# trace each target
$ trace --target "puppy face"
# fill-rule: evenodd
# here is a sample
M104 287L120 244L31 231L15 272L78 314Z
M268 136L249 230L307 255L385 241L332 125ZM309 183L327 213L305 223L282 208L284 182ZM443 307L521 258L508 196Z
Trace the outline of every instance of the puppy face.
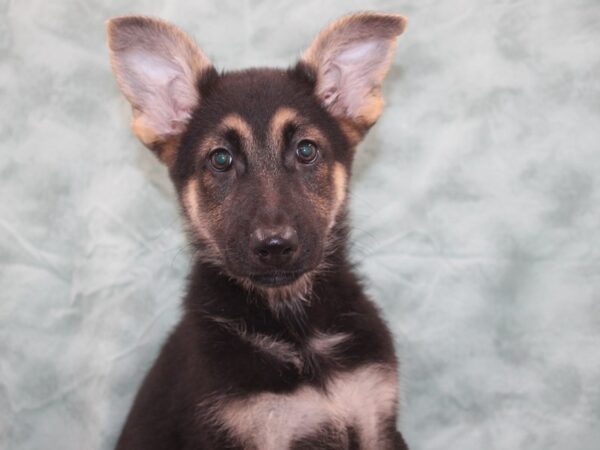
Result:
M337 217L343 210L354 147L378 118L382 110L381 84L391 62L396 38L405 28L405 18L396 15L363 13L348 16L330 24L316 37L293 70L257 69L219 74L193 41L175 26L151 18L125 17L109 20L108 32L113 68L121 89L132 105L134 133L168 166L190 226L193 241L201 247L201 255L247 286L269 292L299 292L307 288L312 274L320 267L328 250Z
M193 116L179 146L172 173L196 238L209 243L219 262L232 275L266 287L288 284L317 268L323 257L326 239L345 196L346 181L350 163L350 147L336 123L312 94L313 83L303 67L295 70L254 70L211 77L200 85L202 101Z

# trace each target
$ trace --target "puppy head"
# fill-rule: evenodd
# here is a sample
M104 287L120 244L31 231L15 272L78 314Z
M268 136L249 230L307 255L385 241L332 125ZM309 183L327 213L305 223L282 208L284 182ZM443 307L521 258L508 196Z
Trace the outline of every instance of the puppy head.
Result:
M311 276L323 263L337 218L343 211L354 148L380 115L383 104L380 87L391 63L397 36L403 32L407 20L398 14L358 13L339 19L320 32L292 70L256 69L218 74L208 59L191 39L175 26L159 20L142 17L120 17L108 21L108 35L112 66L121 89L132 106L134 134L167 165L177 189L194 242L202 247L202 256L245 285L269 294L284 293L299 295L308 288Z

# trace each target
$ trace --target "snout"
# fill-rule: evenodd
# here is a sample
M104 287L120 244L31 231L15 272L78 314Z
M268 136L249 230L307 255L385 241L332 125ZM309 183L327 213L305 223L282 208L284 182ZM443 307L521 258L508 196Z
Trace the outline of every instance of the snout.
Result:
M219 243L227 272L237 278L261 288L300 286L319 265L323 256L323 236L318 232L320 223L315 223L299 213L287 214L281 209L277 210L257 209L253 210L249 208L236 215L240 220L226 224L221 235L227 239ZM250 220L241 220L250 215Z
M258 227L251 233L250 246L252 264L255 268L250 278L257 284L267 286L282 286L292 283L302 275L303 271L298 267L299 245L298 233L291 225L272 227Z
M268 269L276 269L285 270L291 266L297 257L298 251L298 235L295 229L290 226L282 226L269 228L262 227L258 228L252 233L250 245L255 264Z

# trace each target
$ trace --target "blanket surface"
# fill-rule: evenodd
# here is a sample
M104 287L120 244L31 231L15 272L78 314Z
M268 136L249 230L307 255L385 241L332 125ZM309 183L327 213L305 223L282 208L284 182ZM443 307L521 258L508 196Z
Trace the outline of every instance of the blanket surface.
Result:
M108 65L104 21L111 16L129 13L155 15L172 21L191 33L221 70L258 65L290 66L324 23L349 11L369 9L404 13L410 19L385 86L386 109L358 152L352 187L353 257L395 334L401 361L401 427L412 449L511 450L600 449L600 3L596 0L301 1L46 0L1 0L0 15L0 449L111 449L139 384L177 318L190 260L172 188L165 169L129 132L130 108L118 90Z

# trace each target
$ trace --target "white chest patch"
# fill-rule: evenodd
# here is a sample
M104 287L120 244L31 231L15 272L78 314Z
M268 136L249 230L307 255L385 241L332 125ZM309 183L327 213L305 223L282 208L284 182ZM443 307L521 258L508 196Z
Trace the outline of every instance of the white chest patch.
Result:
M326 392L311 386L303 386L289 394L262 393L245 399L222 400L212 404L211 414L217 423L241 441L246 448L265 450L283 450L288 448L293 441L317 432L324 426L329 426L344 432L347 426L354 427L359 437L362 449L376 449L381 435L382 422L394 414L397 400L397 388L396 373L388 367L373 364L359 368L350 372L340 373L328 383Z

